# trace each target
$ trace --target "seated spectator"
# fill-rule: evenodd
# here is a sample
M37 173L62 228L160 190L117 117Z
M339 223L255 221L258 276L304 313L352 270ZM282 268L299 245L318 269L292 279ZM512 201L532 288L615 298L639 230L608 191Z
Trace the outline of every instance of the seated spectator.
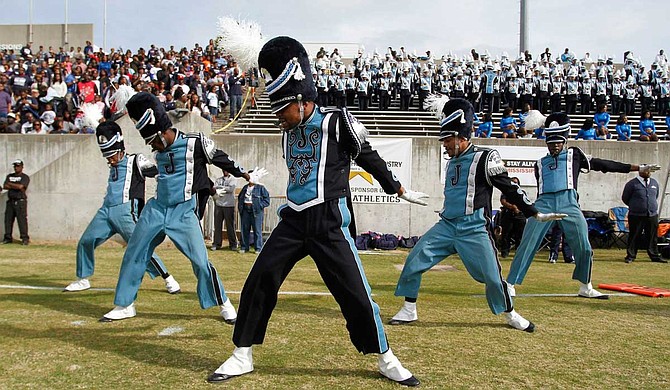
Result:
M665 118L666 130L665 138L668 139L670 139L670 111L666 116Z
M210 113L206 105L201 102L199 95L192 93L188 102L187 107L190 111L210 121Z
M165 100L163 103L165 107L166 111L176 110L176 106L175 101L171 92L167 91L166 91L164 95L165 96Z
M33 133L33 123L35 119L34 115L30 112L22 112L21 117L24 121L21 127L20 133L23 134L29 134Z
M57 117L55 120L51 131L49 131L49 134L67 134L70 132L63 128L63 120L61 117Z
M517 124L515 119L511 115L513 110L509 107L504 109L503 116L500 122L500 128L502 131L502 138L517 138Z
M587 140L603 140L603 138L598 137L596 129L594 125L593 119L587 118L584 122L577 135L575 138L576 140L580 139Z
M21 126L20 122L16 120L16 114L12 112L11 112L7 114L7 123L6 132L9 133L21 133Z
M62 118L62 123L61 125L63 130L69 132L67 133L75 134L79 131L78 130L74 124L73 121L72 115L69 111L65 111Z
M51 110L51 105L47 104L46 107L48 109L44 111L40 117L40 119L42 122L43 126L42 126L47 133L50 133L53 129L53 125L55 121L56 117L55 111Z
M518 116L519 120L519 128L517 132L519 137L523 137L536 129L526 129L525 119L529 112L532 108L530 104L526 102L526 103L523 104L522 109Z
M617 141L631 141L631 127L628 123L628 119L625 114L621 114L618 119L616 127L617 137Z
M490 138L492 133L493 125L492 119L490 113L485 113L483 122L479 124L479 125L475 133L475 138Z
M653 142L658 141L658 137L656 134L656 130L654 122L650 111L646 110L642 112L642 114L639 123L640 137L640 141L651 141Z
M608 139L611 138L608 129L608 125L610 121L610 115L607 111L607 104L603 103L598 106L598 111L594 116L593 120L596 126L597 134L599 137L603 137Z

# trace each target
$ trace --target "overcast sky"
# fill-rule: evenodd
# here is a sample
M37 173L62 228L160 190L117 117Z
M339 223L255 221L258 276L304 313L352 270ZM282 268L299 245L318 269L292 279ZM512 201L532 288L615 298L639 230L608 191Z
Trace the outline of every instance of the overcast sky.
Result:
M131 0L107 0L107 46L135 49L155 43L160 46L192 47L194 43L206 44L208 40L216 35L216 23L219 16L230 15L259 22L266 36L288 35L304 42L361 43L370 51L377 47L381 53L389 46L396 48L403 46L410 51L421 53L430 50L439 55L451 51L460 54L475 48L481 52L486 48L495 56L505 49L512 56L517 56L519 41L519 0L475 0L420 2L393 0L368 1L364 0L307 1L289 0L278 1L242 0L165 0L153 1ZM556 56L568 46L580 59L588 50L594 58L601 54L614 56L616 62L621 62L624 50L632 50L648 66L660 49L670 42L670 2L662 0L620 0L598 1L571 0L551 1L529 0L529 46L535 57L548 46ZM103 46L103 0L69 0L69 23L94 23L94 44ZM65 23L65 0L34 0L33 24ZM30 0L5 0L0 15L0 24L28 24Z

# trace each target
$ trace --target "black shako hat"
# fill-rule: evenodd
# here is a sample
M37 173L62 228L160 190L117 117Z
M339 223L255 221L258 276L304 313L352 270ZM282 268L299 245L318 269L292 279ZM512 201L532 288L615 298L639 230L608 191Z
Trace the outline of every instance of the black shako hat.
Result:
M552 143L566 142L570 133L571 128L570 123L570 119L568 115L564 113L553 113L546 117L544 127L545 141L547 144Z
M440 121L441 130L440 128L439 140L443 140L449 137L455 136L459 136L467 139L471 138L474 116L474 109L471 103L467 100L460 98L455 98L447 101L442 109L443 117Z
M129 115L135 124L136 128L144 139L147 144L151 142L158 132L162 132L172 127L172 123L169 118L162 103L158 99L157 97L147 92L139 92L131 97L127 102L126 107Z
M294 101L314 101L317 96L315 85L311 73L311 67L308 55L302 44L293 38L282 36L269 40L262 48L258 57L258 65L262 72L271 79L266 85L266 90L270 98L272 114L278 112Z
M124 151L125 149L121 127L114 121L109 120L99 124L96 129L96 137L98 145L104 158L108 158L120 151Z

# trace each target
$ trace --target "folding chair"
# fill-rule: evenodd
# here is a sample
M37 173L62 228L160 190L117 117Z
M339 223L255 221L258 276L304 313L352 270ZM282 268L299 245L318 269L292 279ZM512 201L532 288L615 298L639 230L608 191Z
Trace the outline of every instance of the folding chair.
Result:
M610 222L605 213L596 212L599 216L590 217L586 217L588 228L588 234L592 247L599 248L610 248L613 243L613 237L614 229L611 222Z
M612 236L613 245L624 248L627 247L627 241L629 230L627 217L628 213L628 207L614 207L609 209L608 214L608 219L615 225L613 226L614 230Z

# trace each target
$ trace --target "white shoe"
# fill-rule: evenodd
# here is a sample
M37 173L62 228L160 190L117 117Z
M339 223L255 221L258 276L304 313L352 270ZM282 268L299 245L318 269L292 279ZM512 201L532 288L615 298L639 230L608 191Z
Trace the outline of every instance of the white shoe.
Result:
M225 381L234 377L246 374L253 371L253 366L252 347L236 347L234 350L232 355L213 373L207 378L208 382L213 383Z
M419 380L414 377L410 371L404 368L398 359L389 348L385 353L379 355L378 362L379 372L385 377L402 385L409 386L416 386L420 384Z
M86 290L90 288L90 283L88 279L84 278L81 278L77 280L69 284L69 285L65 287L63 291L66 292L74 292Z
M580 285L579 293L578 291L578 296L586 298L601 299L609 299L609 295L603 294L593 288L591 283L586 284L582 283Z
M388 323L390 325L396 325L407 324L416 321L418 317L416 306L416 302L409 302L405 301L403 307L399 311Z
M228 298L220 308L221 308L220 313L226 323L231 324L235 324L237 316L236 310Z
M509 325L516 329L525 331L530 333L534 332L535 325L529 321L524 318L513 309L510 313L504 313L508 324Z
M509 296L514 297L516 296L515 286L513 284L505 283L507 284L507 288Z
M167 291L171 294L176 294L180 292L180 286L178 282L176 281L172 275L170 275L164 280Z
M103 316L100 320L100 322L110 322L130 318L136 316L136 311L133 303L129 304L131 305L125 307L117 306L112 310Z

